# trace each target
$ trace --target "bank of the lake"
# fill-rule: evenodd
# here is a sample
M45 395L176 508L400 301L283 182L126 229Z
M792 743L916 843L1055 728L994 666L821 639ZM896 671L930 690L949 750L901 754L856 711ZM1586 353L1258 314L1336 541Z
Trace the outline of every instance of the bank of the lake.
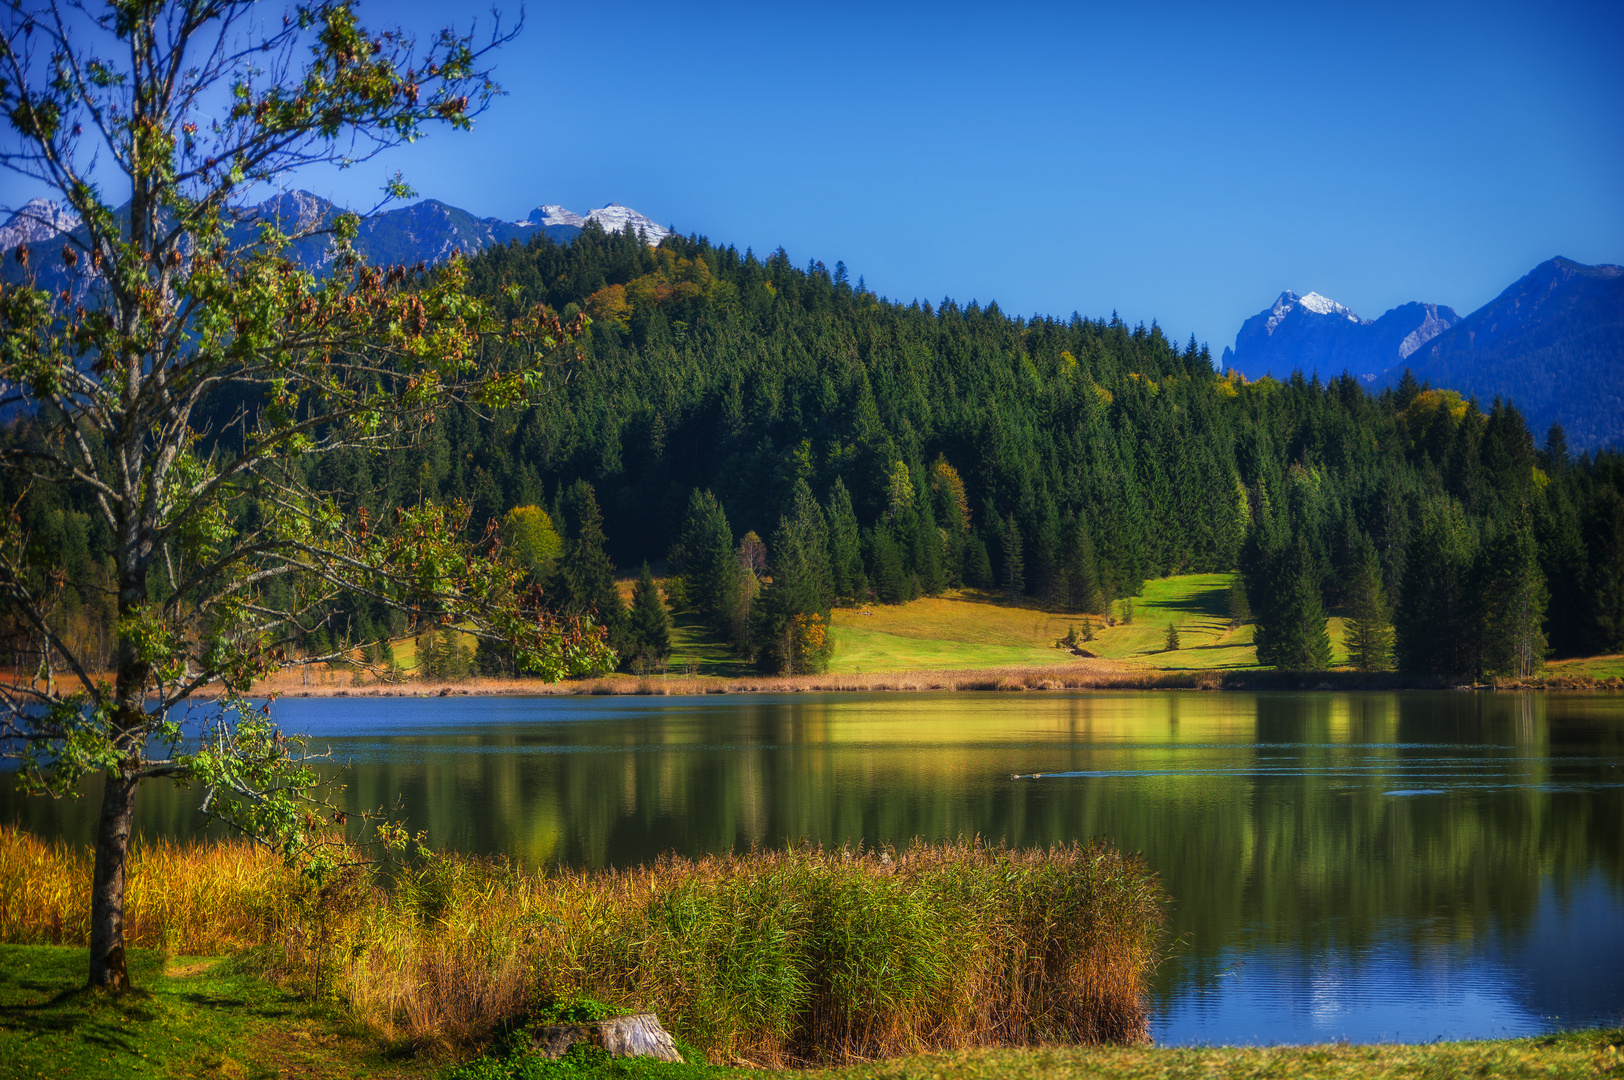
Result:
M139 991L122 997L83 991L84 950L52 946L0 946L0 1076L21 1078L70 1076L84 1080L278 1076L428 1080L451 1072L476 1052L392 1045L365 1034L330 1004L318 1004L269 982L235 959L171 956L135 949L130 964ZM1064 1080L1074 1077L1342 1077L1366 1079L1426 1076L1589 1077L1624 1075L1624 1030L1613 1028L1553 1034L1535 1038L1419 1045L1333 1045L1255 1048L1053 1048L960 1052L904 1057L840 1069L787 1073L717 1066L683 1069L648 1064L639 1074L653 1078L801 1076L845 1080L896 1080L922 1076L984 1080L1024 1077Z
M1144 582L1140 594L1114 607L1110 616L1052 609L1030 598L962 588L897 604L863 604L833 608L829 630L834 651L823 674L785 676L760 674L721 637L691 614L679 613L672 629L669 661L655 673L574 679L555 684L485 675L448 683L419 678L416 641L408 636L392 643L393 669L322 665L283 671L260 686L262 692L297 696L682 695L754 693L1068 689L1421 690L1453 688L1459 681L1424 675L1357 672L1350 667L1344 618L1327 619L1332 665L1330 671L1284 672L1258 667L1251 622L1231 617L1228 600L1234 573L1176 575ZM1554 661L1532 679L1499 682L1500 688L1561 689L1624 689L1624 657L1598 656ZM1177 628L1177 648L1168 648L1167 629ZM633 582L620 582L628 603Z
M1370 673L1343 669L1326 671L1283 671L1267 669L1169 671L1099 659L1082 659L1071 663L983 669L955 669L843 674L771 675L735 677L619 674L549 683L523 678L478 677L455 682L419 680L348 685L341 679L302 681L293 673L259 686L260 694L302 698L598 696L680 697L736 694L925 692L946 691L1065 691L1086 690L1317 691L1340 692L1453 690L1476 691L1507 690L1624 691L1624 675L1591 675L1571 665L1528 680L1462 686L1436 677L1401 673Z

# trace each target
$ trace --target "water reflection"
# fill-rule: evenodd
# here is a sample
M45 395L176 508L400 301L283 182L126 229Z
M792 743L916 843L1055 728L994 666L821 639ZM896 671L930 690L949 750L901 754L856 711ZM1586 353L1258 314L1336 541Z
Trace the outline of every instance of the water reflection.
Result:
M1180 694L809 695L684 699L290 699L277 704L279 719L354 761L345 797L353 809L399 803L436 846L509 854L531 864L611 865L644 861L664 851L699 853L807 839L878 844L979 834L1024 846L1100 836L1146 857L1174 897L1171 928L1181 944L1156 983L1158 1038L1180 1042L1453 1037L1546 1029L1554 1023L1617 1021L1624 1001L1624 701L1612 696L1505 694ZM25 801L0 785L0 814L44 831L88 838L91 806ZM139 808L143 830L184 834L194 821L196 794L154 787Z

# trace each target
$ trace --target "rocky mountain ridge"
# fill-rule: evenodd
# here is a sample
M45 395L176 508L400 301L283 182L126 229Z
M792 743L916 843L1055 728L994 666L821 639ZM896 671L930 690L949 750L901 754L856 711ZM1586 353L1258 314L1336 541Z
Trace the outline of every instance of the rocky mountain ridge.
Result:
M1624 268L1610 265L1589 266L1558 256L1539 265L1485 305L1463 318L1447 306L1414 302L1394 308L1375 320L1364 320L1347 308L1313 292L1302 298L1287 290L1271 307L1244 321L1233 348L1225 348L1221 362L1252 380L1267 375L1285 379L1295 371L1327 381L1348 371L1375 391L1397 385L1407 369L1419 381L1477 398L1485 408L1496 396L1513 400L1539 438L1554 423L1560 423L1574 449L1624 444Z
M519 222L479 216L430 198L364 218L355 245L372 263L434 263L459 253L469 256L493 244L526 240L540 232L560 241L569 241L591 224L610 232L638 229L650 244L657 244L671 232L637 211L614 201L583 216L556 205L541 205ZM325 228L343 211L336 204L301 189L279 194L238 211L239 227L246 229L261 221L274 221L286 232L308 232ZM43 244L79 226L77 215L48 199L32 199L16 210L0 228L0 253L10 253L18 244ZM294 252L305 265L318 268L327 262L327 238L318 234L294 242Z
M1301 297L1288 289L1269 308L1245 321L1232 348L1225 348L1221 363L1253 380L1270 374L1284 378L1296 370L1328 380L1348 370L1367 384L1379 383L1385 372L1407 359L1412 353L1459 321L1459 315L1446 306L1418 303L1403 304L1374 320L1362 318L1349 308L1313 291Z

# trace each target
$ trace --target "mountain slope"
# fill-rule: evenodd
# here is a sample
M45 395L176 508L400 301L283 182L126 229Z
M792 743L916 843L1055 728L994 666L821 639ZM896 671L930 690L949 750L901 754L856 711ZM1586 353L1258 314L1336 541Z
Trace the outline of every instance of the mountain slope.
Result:
M1587 266L1558 256L1541 264L1494 299L1412 354L1407 363L1416 378L1487 401L1496 396L1512 399L1538 435L1552 423L1561 423L1574 449L1624 443L1624 267L1609 265ZM1397 382L1401 367L1388 375L1386 382Z

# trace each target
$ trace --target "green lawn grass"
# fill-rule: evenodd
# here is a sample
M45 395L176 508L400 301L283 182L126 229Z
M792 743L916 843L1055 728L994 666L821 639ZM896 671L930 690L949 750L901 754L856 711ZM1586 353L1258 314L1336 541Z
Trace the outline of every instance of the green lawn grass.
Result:
M729 678L742 677L754 673L753 667L740 659L730 645L706 625L698 616L688 612L674 614L671 635L672 652L666 668L670 673Z
M250 973L230 959L168 958L147 950L130 950L130 970L134 991L121 995L83 989L89 956L83 948L0 945L0 1078L67 1077L84 1080L162 1077L233 1077L247 1079L291 1075L322 1077L430 1077L436 1069L432 1061L388 1061L376 1041L346 1029L334 1013L310 1006Z

